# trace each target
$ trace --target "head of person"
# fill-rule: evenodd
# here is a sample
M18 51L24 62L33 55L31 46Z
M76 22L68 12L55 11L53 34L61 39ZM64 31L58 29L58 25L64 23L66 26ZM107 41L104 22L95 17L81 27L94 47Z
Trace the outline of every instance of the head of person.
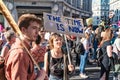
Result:
M57 33L53 33L50 37L49 44L50 45L50 49L57 48L61 48L62 46L63 40L61 35Z
M104 34L103 38L104 36L104 40L111 40L113 37L113 30L110 29L112 28L109 28L105 30Z
M45 34L44 27L42 27L39 32L39 35L42 37L40 38L44 38Z
M25 38L30 41L35 41L38 35L39 28L41 28L41 23L42 25L41 21L42 20L33 14L24 14L20 16L18 21L18 25L20 29L23 34L24 38Z
M10 27L6 27L5 30L6 31L12 30L11 29Z
M92 29L93 18L87 18L86 21L87 27L91 28Z
M13 31L9 30L10 31L5 32L5 37L8 43L9 42L14 43L16 39L16 35Z
M41 41L41 39L40 35L38 35L35 41L32 42L32 47L34 47L34 45L39 45Z
M88 29L86 30L85 31L85 38L89 39L90 37L90 33L92 32Z

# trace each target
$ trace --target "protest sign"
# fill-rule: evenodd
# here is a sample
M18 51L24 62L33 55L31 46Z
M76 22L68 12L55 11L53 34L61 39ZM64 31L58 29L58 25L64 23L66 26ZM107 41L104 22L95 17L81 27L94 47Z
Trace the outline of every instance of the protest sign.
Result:
M61 16L63 17L60 16L47 13L44 13L44 27L46 31L59 33L71 35L80 36L84 36L83 33L84 33L83 28L84 28L82 19L78 19L67 17Z

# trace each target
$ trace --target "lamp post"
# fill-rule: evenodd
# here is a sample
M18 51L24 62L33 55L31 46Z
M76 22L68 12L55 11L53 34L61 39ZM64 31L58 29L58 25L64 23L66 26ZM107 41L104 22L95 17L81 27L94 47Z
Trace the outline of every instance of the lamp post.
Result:
M56 0L55 0L53 4L52 13L57 15L58 9L59 11L59 6Z
M15 1L11 0L5 0L4 2L7 7L12 15L12 12L14 8L14 4L12 3ZM8 23L5 17L4 20L4 26L7 27L10 25Z
M12 11L14 8L14 6L12 2L7 2L6 4L9 10L12 12Z

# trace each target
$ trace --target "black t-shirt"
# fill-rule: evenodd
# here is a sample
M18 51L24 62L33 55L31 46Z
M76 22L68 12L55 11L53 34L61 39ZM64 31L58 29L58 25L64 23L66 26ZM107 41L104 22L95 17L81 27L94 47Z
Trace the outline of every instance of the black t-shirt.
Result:
M63 57L59 58L55 58L51 57L50 62L50 74L53 75L54 75L61 78L63 77L64 67L64 62Z

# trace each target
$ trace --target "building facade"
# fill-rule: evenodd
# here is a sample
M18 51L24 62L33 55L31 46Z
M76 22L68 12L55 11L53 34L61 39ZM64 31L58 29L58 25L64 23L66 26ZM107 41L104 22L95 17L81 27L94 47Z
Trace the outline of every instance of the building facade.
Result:
M109 0L93 0L92 6L93 16L92 14L93 20L93 25L95 26L99 25L100 22L103 21L107 24L109 15Z
M110 6L110 11L113 11L114 12L114 16L112 20L112 23L118 23L116 22L120 21L120 0L110 0L110 4L109 2Z
M31 13L35 14L40 17L42 17L44 12L55 14L62 16L64 16L76 18L82 18L84 21L85 23L85 19L91 17L92 15L92 0L5 0L3 1L12 3L13 8L9 11L11 11L11 14L13 14L13 16L17 22L18 17L22 14L25 13Z

